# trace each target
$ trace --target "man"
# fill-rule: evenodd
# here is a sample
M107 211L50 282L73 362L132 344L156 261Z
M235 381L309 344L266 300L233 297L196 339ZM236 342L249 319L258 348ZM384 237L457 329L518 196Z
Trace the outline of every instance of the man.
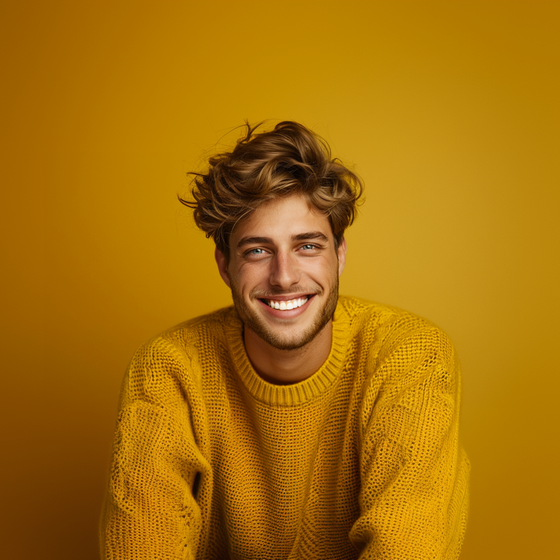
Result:
M332 160L327 145L303 125L283 121L271 131L257 134L250 127L233 151L210 158L208 172L196 176L192 200L183 202L194 208L196 223L215 241L218 271L232 292L234 307L191 320L159 336L137 351L125 379L101 537L104 558L127 559L392 559L457 559L465 530L468 498L468 463L458 444L460 376L455 353L446 336L429 322L400 310L338 295L338 280L347 258L344 231L352 222L361 192L361 180L336 160Z

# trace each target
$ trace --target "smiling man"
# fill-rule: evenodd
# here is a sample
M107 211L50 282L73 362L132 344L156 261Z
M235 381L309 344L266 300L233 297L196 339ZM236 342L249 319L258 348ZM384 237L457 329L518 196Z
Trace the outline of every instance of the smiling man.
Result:
M165 558L204 559L457 559L466 527L469 464L458 443L460 376L454 349L445 335L428 321L398 309L338 295L338 282L346 261L345 229L352 223L362 188L358 177L330 155L327 144L299 123L283 122L270 131L256 134L250 127L232 151L210 158L207 172L196 175L192 200L181 200L194 209L196 223L216 244L215 255L220 275L231 290L234 306L181 324L143 346L133 359L124 382L109 488L101 528L102 557L109 559Z

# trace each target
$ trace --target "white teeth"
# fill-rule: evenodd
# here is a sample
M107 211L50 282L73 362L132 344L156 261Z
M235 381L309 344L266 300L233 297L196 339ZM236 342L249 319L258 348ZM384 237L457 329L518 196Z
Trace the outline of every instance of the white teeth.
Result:
M288 310L295 309L300 307L308 301L308 297L300 298L288 301L279 301L281 302L270 300L266 300L269 306L274 309L283 310Z

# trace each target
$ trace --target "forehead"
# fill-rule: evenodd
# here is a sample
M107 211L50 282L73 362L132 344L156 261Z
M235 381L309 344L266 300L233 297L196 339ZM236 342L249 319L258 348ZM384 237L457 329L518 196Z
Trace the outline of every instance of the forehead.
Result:
M264 237L279 241L285 238L290 238L298 234L315 231L320 231L332 241L332 231L328 218L311 204L303 195L292 195L288 197L276 199L261 205L235 227L230 237L231 245L235 246L238 240L247 236Z

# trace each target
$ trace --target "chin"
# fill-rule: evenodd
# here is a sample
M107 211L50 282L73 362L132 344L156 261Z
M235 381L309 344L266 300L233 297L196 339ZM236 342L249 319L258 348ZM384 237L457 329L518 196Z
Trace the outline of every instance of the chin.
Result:
M254 332L257 336L270 346L279 350L295 350L303 347L312 342L327 325L331 320L335 311L338 298L338 290L333 290L322 308L317 312L310 325L300 328L298 332L294 333L289 326L282 328L276 328L268 324L264 318L260 316L258 312L234 300L235 307L244 325Z
M266 329L260 330L255 330L251 325L250 327L261 339L274 348L280 350L295 350L303 347L312 342L328 323L328 322L318 328L313 328L306 332L304 332L299 335L283 335Z

